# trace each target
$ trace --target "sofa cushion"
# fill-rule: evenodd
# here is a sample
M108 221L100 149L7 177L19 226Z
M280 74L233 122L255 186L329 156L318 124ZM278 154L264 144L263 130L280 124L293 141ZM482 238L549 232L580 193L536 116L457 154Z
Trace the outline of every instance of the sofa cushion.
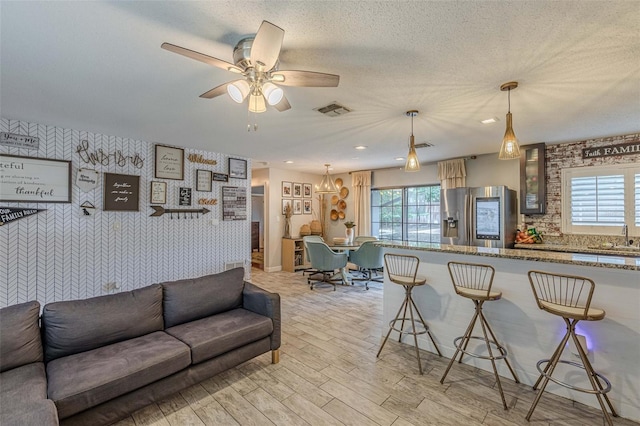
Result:
M273 330L273 324L270 318L240 308L169 328L165 331L190 346L192 363L197 364L270 335Z
M47 362L60 357L91 350L99 347L133 338L163 329L162 302L162 287L156 284L150 286L126 292L86 299L50 303L45 305L42 316L42 326L44 330L45 361Z
M40 304L36 301L32 301L7 307L0 309L0 372L24 365L43 361L43 355L39 324Z
M9 370L0 374L0 410L4 412L9 410L16 411L20 405L27 405L33 401L42 400L47 398L47 386L45 369L43 362L36 362Z
M155 332L147 335L116 343L86 352L55 359L47 364L48 395L56 404L60 418L62 419L151 383L186 368L190 363L190 350L185 344L163 332Z
M50 399L43 399L31 402L28 406L24 406L17 410L5 411L0 412L0 424L3 426L58 426L59 424L57 412L55 404Z
M166 328L187 322L207 317L219 313L237 308L242 306L242 293L244 285L244 268L236 268L225 272L193 279L189 279L171 282L163 283L164 293L164 319Z

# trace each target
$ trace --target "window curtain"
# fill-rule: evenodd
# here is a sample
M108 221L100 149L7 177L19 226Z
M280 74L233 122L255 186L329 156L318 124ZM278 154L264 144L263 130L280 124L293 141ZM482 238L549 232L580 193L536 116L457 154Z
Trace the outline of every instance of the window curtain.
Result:
M354 221L356 225L355 236L366 235L371 235L371 171L364 171L360 172L352 172L352 187L354 194Z
M466 180L466 168L464 159L456 159L439 162L437 163L438 167L438 177L441 182L441 189L447 189L461 187L465 186Z

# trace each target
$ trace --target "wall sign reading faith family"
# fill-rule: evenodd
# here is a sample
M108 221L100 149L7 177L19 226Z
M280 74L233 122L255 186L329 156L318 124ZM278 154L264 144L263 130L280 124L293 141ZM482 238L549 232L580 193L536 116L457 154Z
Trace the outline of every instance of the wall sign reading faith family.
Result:
M582 149L582 159L590 158L603 157L636 154L640 153L640 143L636 142L627 143L619 144L608 146L592 148L586 148Z
M17 156L1 154L0 159L0 201L11 202L58 203L71 203L71 161Z

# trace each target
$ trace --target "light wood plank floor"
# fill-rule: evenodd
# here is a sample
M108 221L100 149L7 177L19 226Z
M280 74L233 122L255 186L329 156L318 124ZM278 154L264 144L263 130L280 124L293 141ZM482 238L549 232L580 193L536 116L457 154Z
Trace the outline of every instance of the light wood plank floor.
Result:
M331 287L321 286L311 291L300 273L267 273L254 268L252 272L252 282L268 290L280 293L282 302L282 343L280 364L270 364L270 354L266 354L138 411L116 425L121 426L164 425L332 425L379 426L466 425L603 425L603 418L600 411L551 394L545 395L539 404L530 423L524 418L535 394L529 386L521 385L505 378L502 382L510 409L503 410L492 374L466 365L455 365L443 386L438 382L449 360L422 351L424 376L418 374L414 347L389 341L378 360L375 355L381 341L382 325L382 284L372 283L368 292L361 283L349 287L341 286L334 292ZM639 424L623 419L614 419L615 425L635 425Z

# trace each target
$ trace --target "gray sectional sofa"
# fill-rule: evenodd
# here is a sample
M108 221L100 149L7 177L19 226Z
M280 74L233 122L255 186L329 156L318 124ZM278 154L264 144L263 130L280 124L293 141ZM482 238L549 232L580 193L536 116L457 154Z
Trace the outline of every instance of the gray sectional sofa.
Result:
M278 362L278 350L280 346L280 295L265 291L243 280L244 268L198 278L157 284L131 291L88 299L49 303L44 306L38 331L39 306L36 301L1 309L0 340L0 424L5 425L54 425L59 423L63 425L103 425L112 423L149 404L266 352L272 351L272 362ZM17 324L26 331L18 333L7 329ZM5 349L5 341L12 341Z

